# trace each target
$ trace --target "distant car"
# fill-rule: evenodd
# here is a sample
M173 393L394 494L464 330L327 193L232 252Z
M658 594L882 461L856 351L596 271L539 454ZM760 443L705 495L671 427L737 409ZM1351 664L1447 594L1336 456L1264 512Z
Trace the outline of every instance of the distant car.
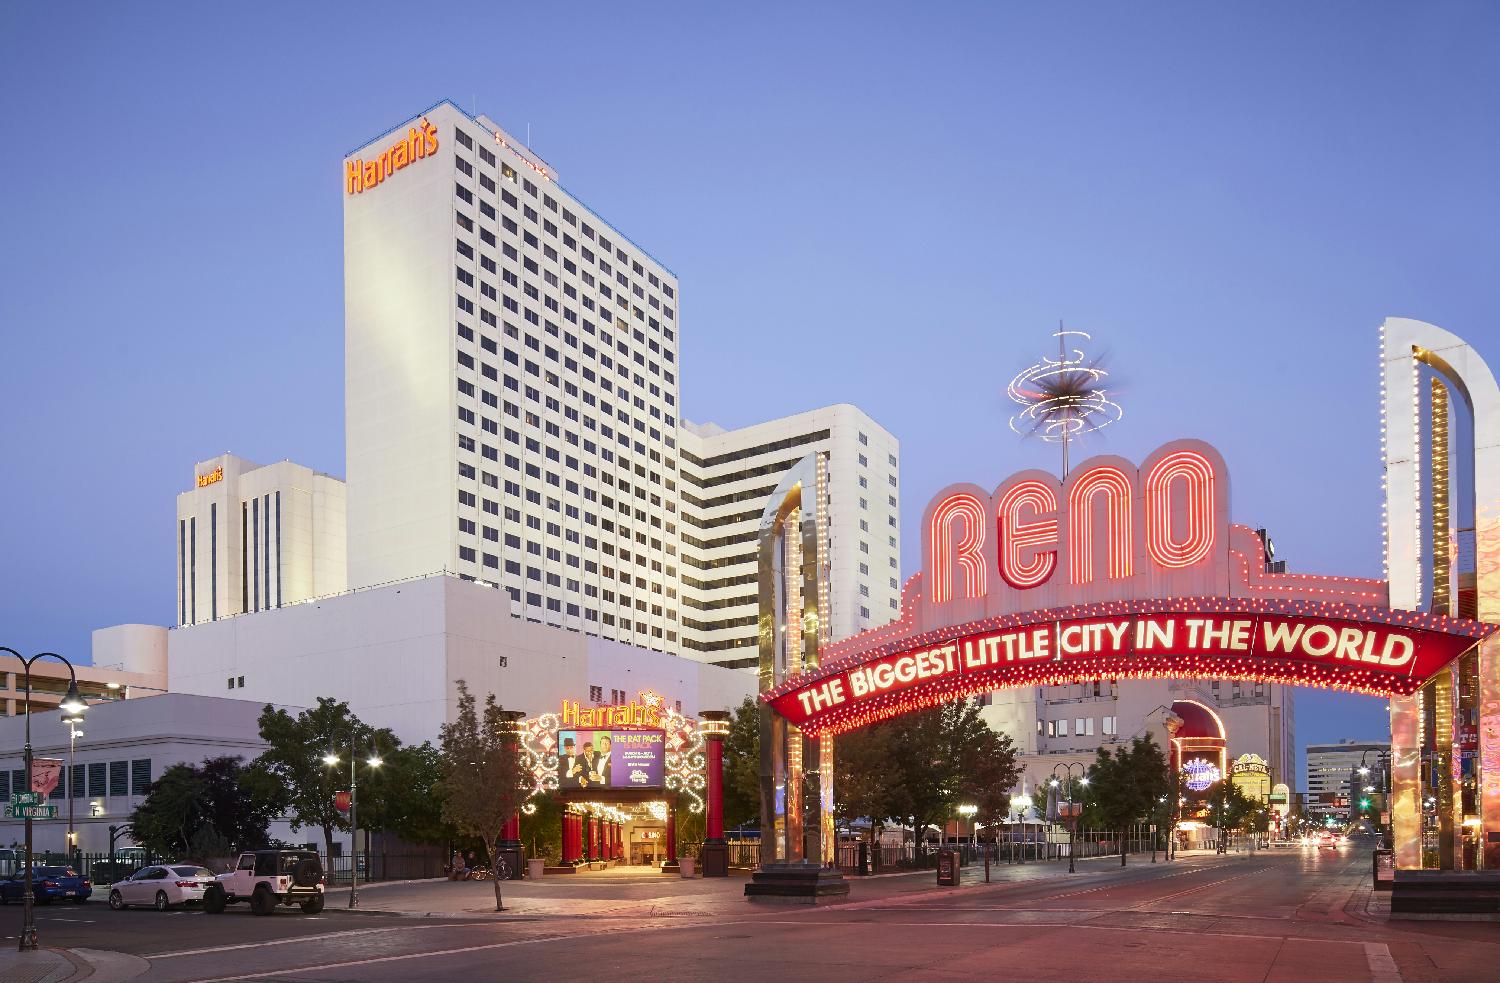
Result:
M1318 845L1318 849L1331 849L1336 850L1340 844L1338 838L1331 833L1325 833L1319 838Z
M66 866L44 866L33 868L33 897L38 904L49 904L55 900L81 904L92 894L92 887L89 880L79 875L73 868ZM25 886L24 868L0 883L0 904L19 903L24 900Z
M272 915L277 906L300 906L304 913L317 914L324 909L324 875L320 857L315 851L300 849L268 849L242 853L235 871L221 875L204 893L204 910L210 914L222 913L228 904L246 900L255 915Z
M201 902L207 887L216 881L210 869L194 864L166 864L145 867L130 876L111 885L107 901L112 909L119 910L135 905L150 905L159 910L167 910L173 906Z

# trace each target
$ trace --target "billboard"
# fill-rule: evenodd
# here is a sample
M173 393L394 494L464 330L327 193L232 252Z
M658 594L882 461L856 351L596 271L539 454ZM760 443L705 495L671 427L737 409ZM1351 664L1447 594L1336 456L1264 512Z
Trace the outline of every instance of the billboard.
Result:
M665 757L665 732L660 730L558 730L558 788L565 789L662 788L664 783Z

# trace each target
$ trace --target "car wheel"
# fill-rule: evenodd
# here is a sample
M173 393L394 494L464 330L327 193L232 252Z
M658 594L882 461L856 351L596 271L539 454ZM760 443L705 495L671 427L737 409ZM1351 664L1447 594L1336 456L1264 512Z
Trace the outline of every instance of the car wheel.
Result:
M170 907L170 902L167 894L163 891L158 891L155 898L154 906L157 911L167 911Z
M314 915L323 911L325 906L325 898L321 893L301 903L301 908L304 913Z
M113 910L122 910L127 907L119 890L114 890L109 894L108 901L109 907Z
M227 902L225 893L221 887L211 886L205 892L203 900L204 912L216 914L224 912Z
M270 891L263 889L257 889L251 897L251 905L252 913L258 916L265 916L273 914L276 904L276 898Z

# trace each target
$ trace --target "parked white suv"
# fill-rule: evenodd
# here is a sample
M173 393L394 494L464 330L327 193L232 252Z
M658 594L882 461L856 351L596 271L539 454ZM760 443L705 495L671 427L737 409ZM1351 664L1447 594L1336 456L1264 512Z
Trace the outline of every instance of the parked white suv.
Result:
M313 851L298 849L268 849L241 854L235 871L221 875L205 892L203 900L205 912L219 914L231 903L247 901L255 915L271 915L278 906L299 905L306 914L317 914L324 909L324 877L319 855Z

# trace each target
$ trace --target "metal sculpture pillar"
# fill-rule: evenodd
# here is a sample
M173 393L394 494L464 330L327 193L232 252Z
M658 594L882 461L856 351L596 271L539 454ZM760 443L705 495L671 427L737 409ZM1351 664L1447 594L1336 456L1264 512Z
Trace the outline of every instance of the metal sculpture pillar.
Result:
M762 694L805 670L817 667L830 632L830 572L828 519L828 453L814 451L787 472L763 511L759 536L759 687ZM761 764L760 768L761 844L760 864L745 892L747 897L812 901L849 892L836 866L832 737L810 738L763 702L759 709Z
M1384 535L1390 606L1500 622L1500 384L1475 348L1440 327L1410 318L1388 318L1381 326L1382 406L1385 507ZM1397 868L1500 869L1500 637L1492 637L1458 660L1456 669L1427 684L1431 691L1391 700L1392 751L1390 812ZM1430 848L1422 849L1425 824Z

